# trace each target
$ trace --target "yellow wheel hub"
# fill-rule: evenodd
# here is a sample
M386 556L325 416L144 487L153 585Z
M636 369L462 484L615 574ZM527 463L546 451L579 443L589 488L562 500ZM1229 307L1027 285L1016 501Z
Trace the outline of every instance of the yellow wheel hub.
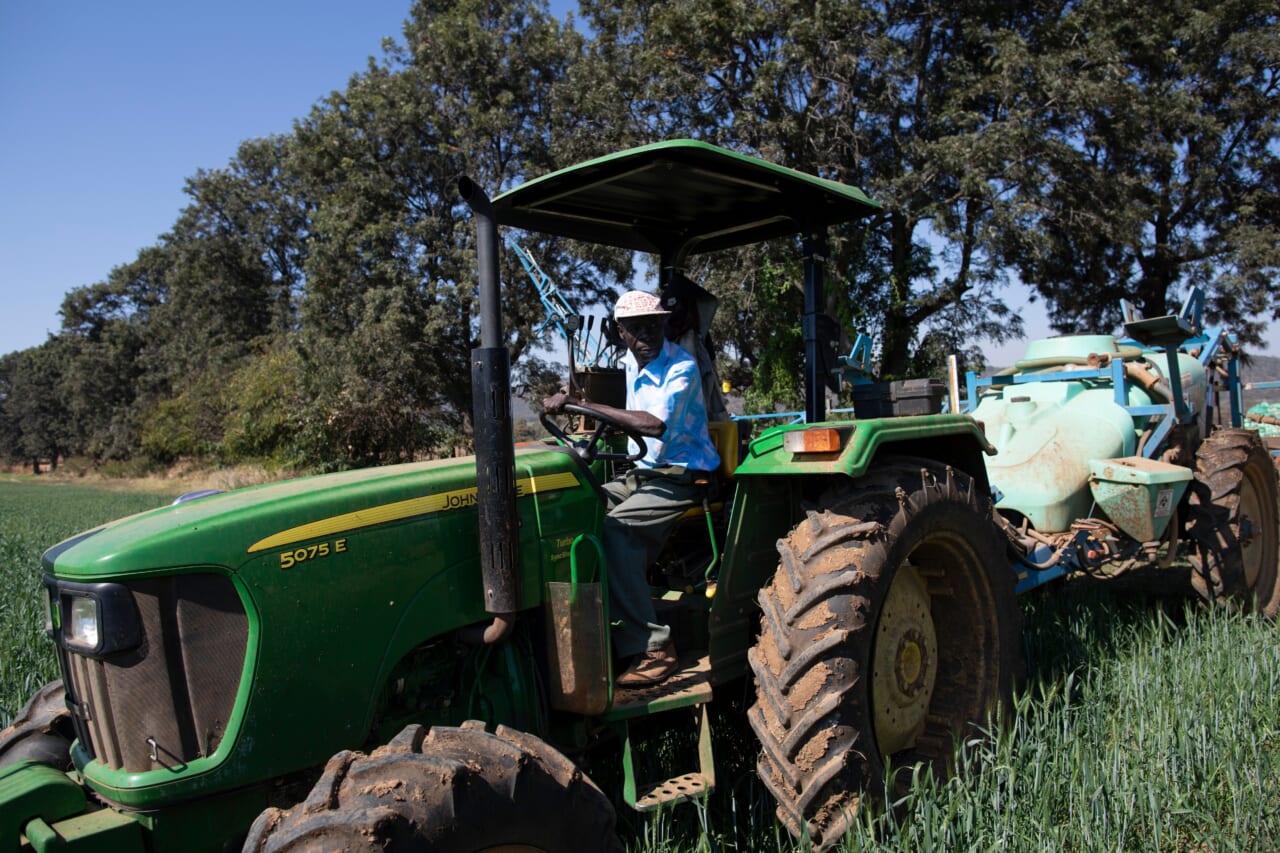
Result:
M1264 569L1264 562L1269 555L1275 554L1274 538L1276 534L1274 527L1268 528L1259 521L1268 519L1269 513L1263 510L1261 494L1253 478L1254 471L1252 467L1246 470L1242 487L1238 512L1243 569L1248 590L1266 594L1266 590L1255 590Z
M912 746L924 728L937 674L937 643L928 589L913 565L905 563L898 568L881 611L872 658L872 700L876 736L881 754L888 756Z

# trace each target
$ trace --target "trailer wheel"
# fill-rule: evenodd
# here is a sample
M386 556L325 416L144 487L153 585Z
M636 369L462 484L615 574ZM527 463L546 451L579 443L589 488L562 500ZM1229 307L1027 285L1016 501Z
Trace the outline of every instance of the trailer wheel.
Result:
M882 796L886 761L901 766L923 762L945 772L957 734L983 723L1022 675L1021 614L1014 597L1015 578L993 524L989 502L978 499L969 476L926 460L899 459L828 495L778 545L780 564L772 582L759 593L763 631L748 656L756 678L756 699L748 718L762 745L758 774L778 803L777 816L796 837L807 835L819 851L836 843L847 830L864 795Z
M72 768L70 748L74 735L70 714L66 706L64 686L62 680L56 680L44 686L32 696L7 728L0 732L0 768L27 758L64 771Z
M1278 516L1277 479L1270 455L1255 431L1240 429L1222 429L1208 436L1197 451L1195 477L1190 490L1188 531L1193 545L1191 555L1193 588L1205 601L1256 610L1271 618L1280 610L1280 520Z
M622 850L614 831L615 813L608 799L569 760L537 738L502 726L487 734L483 723L470 721L458 728L409 726L386 745L367 755L345 751L331 758L306 801L288 810L268 809L252 824L244 851L440 851L444 853L483 851L575 851L594 844L601 850Z

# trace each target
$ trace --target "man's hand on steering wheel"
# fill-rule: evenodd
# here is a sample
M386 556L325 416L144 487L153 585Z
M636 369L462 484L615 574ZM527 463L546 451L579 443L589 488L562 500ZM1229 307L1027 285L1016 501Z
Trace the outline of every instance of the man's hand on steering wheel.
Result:
M643 457L647 451L644 433L653 431L648 424L644 432L626 417L630 413L608 407L595 406L585 402L576 400L563 391L544 399L540 421L552 436L572 449L577 457L588 463L598 459L634 461ZM597 427L588 439L573 440L548 416L561 413L576 414L592 418L597 422ZM636 443L639 449L635 454L599 450L599 442L609 430L618 431Z
M544 398L542 402L543 409L546 414L555 415L562 413L565 403L580 402L565 391L561 391L549 397Z

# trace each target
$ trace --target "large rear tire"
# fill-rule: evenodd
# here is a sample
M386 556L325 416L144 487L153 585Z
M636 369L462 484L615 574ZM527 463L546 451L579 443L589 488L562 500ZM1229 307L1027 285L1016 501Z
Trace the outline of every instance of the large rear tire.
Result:
M897 458L831 494L778 544L781 563L771 583L761 591L762 633L748 657L756 677L757 698L748 715L763 748L758 773L777 801L779 818L796 837L807 835L819 851L834 845L848 829L864 794L882 796L886 761L898 766L923 762L945 771L957 734L984 722L1022 674L1021 615L1014 597L1015 578L991 518L990 502L977 496L969 476L926 460Z
M456 853L533 851L622 850L614 831L615 813L607 797L567 759L537 738L502 726L487 734L483 723L470 721L458 728L409 726L386 745L367 755L346 750L331 758L306 801L288 810L268 809L252 824L244 851L434 851Z
M74 736L72 721L66 705L63 681L55 680L41 688L30 698L9 727L0 732L0 768L27 758L64 771L71 769L70 747Z
M1190 556L1193 588L1206 602L1259 611L1268 617L1275 617L1280 607L1280 523L1277 492L1277 476L1269 453L1256 432L1242 429L1225 429L1214 432L1202 443L1196 455L1195 479L1190 489L1188 530L1193 546Z

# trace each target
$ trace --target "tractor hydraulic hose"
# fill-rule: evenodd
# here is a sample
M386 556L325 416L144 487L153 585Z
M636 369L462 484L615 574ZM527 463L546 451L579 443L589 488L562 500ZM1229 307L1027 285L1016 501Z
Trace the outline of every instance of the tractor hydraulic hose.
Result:
M478 263L481 345L471 352L478 522L483 592L486 612L496 616L483 633L485 643L497 643L510 632L519 599L516 494L510 380L510 356L505 344L501 323L497 225L489 197L473 180L463 176L457 183L459 193L471 209L475 220Z
M1126 362L1124 366L1126 376L1147 391L1159 395L1166 402L1172 402L1172 393L1165 379L1153 373L1140 363L1134 362Z
M1042 370L1057 367L1077 366L1104 367L1114 358L1118 357L1126 361L1142 357L1143 352L1140 348L1128 345L1120 345L1114 353L1092 353L1084 357L1061 355L1056 355L1030 359L1023 359L1015 362L1014 369L1019 372Z
M1071 538L1064 539L1060 536L1051 538L1023 525L1021 529L1016 528L1002 515L997 510L994 514L994 520L1016 551L1016 561L1020 566L1038 571L1044 571L1057 565L1074 542ZM1033 561L1030 556L1035 550L1038 544L1055 549L1045 561Z

